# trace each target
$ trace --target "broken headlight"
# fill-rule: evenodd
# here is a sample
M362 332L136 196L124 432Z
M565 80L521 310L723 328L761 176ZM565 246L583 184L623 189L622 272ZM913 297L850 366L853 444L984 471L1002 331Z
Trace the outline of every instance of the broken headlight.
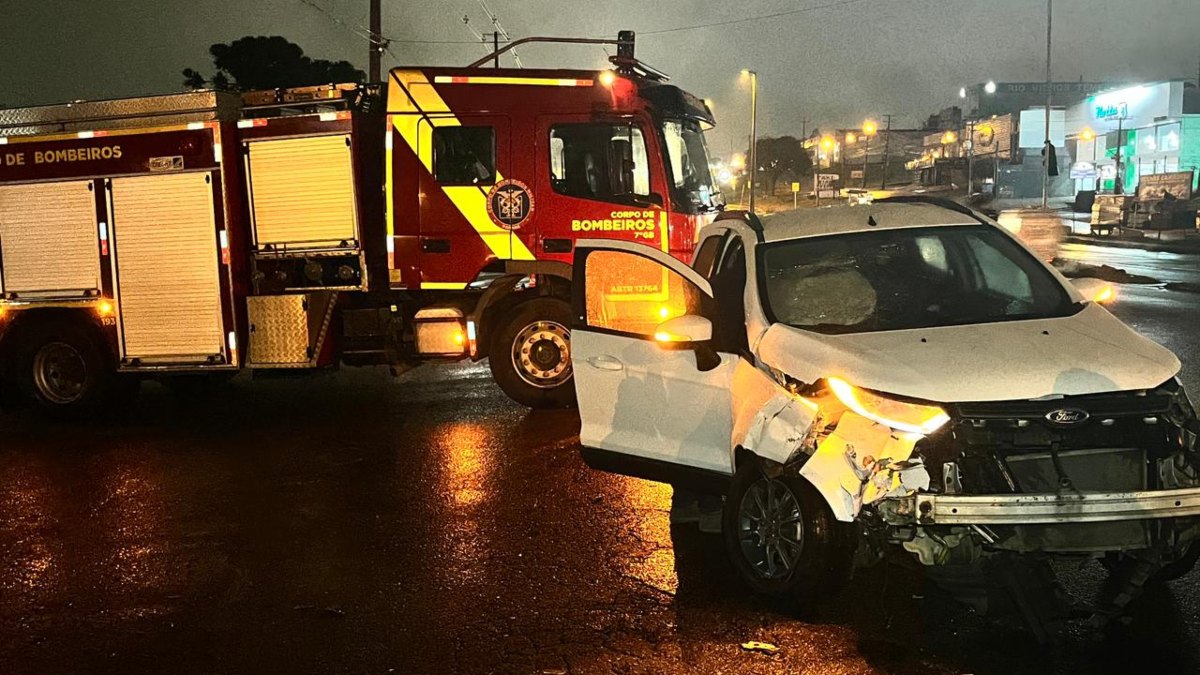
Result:
M847 408L861 416L899 431L928 435L940 428L951 419L940 406L902 401L856 387L839 378L829 377L826 381L830 389L842 404Z

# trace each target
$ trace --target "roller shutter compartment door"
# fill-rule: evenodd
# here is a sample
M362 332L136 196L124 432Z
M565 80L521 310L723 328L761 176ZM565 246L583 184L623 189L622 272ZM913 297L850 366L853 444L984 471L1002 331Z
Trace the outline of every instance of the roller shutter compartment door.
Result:
M305 250L338 247L341 242L351 243L357 240L353 172L348 135L326 136L247 142L249 174L256 244L261 249L269 245L278 249Z
M3 272L0 287L4 292L29 299L79 297L97 293L100 286L100 263L95 196L90 187L90 181L63 182L0 186L0 252Z
M117 274L117 295L124 357L165 362L202 362L223 352L223 341L218 254L219 243L214 221L213 188L204 172L113 179L111 183L113 212L113 252Z

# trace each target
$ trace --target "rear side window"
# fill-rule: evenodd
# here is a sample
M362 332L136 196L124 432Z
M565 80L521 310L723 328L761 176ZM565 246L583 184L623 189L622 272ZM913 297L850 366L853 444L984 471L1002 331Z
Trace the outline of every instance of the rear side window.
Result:
M647 338L652 337L658 325L666 320L687 314L700 314L702 293L696 286L679 274L648 258L625 251L595 250L587 256L585 266L585 293L587 326L594 328Z
M433 171L436 181L442 185L459 185L494 184L496 180L496 164L495 133L493 127L435 127L432 132L433 154Z

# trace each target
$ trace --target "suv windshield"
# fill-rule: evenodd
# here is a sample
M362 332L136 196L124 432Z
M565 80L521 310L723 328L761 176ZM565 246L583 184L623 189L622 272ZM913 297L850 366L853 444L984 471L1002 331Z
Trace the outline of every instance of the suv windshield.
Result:
M712 177L703 133L698 123L692 121L668 120L663 123L663 132L669 160L672 200L687 212L700 212L714 210L724 203Z
M1079 309L1055 277L1015 241L992 227L980 225L888 230L790 240L763 246L762 262L764 268L763 301L772 320L800 328L830 334L896 330L1066 316Z

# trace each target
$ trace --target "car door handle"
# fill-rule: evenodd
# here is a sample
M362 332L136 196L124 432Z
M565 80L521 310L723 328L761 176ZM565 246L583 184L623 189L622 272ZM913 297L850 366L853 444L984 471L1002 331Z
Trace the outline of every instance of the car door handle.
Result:
M623 370L624 366L618 359L610 356L598 356L594 357L590 357L586 360L588 364L600 370L617 371Z

